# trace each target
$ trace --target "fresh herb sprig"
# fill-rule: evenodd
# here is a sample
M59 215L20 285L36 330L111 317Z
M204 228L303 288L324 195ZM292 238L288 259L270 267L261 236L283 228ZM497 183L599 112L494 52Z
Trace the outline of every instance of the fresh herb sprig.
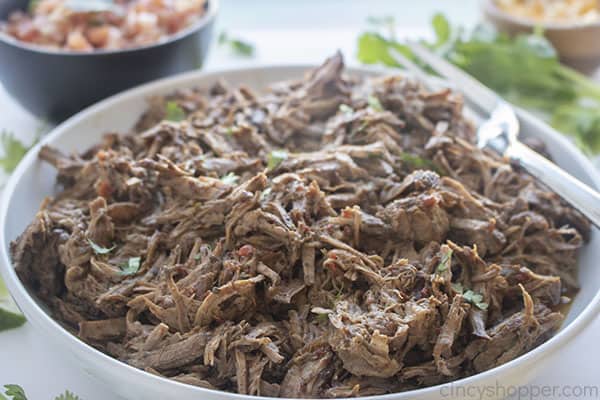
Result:
M228 47L234 54L245 57L252 57L255 53L255 46L251 43L241 39L237 38L230 37L228 33L222 31L218 38L218 45Z
M26 146L11 133L5 130L0 133L0 144L3 150L3 155L0 159L0 167L8 174L14 171L18 164L28 151L37 141L36 139L31 146Z
M0 278L0 331L12 329L22 326L27 321L14 302L2 280Z
M424 44L489 87L508 100L522 107L530 109L558 130L573 137L578 146L589 154L600 153L600 85L572 69L561 64L555 50L539 31L532 34L511 37L498 32L486 25L482 25L470 31L451 25L444 15L437 14L433 17L432 24L436 39ZM418 62L408 47L394 37L390 19L380 19L383 23L360 35L358 42L358 59L365 64L379 63L394 67L401 67L393 52L398 52L414 62Z
M24 390L21 386L14 384L4 384L4 396L0 391L0 400L28 400L28 399ZM55 397L54 396L54 400L82 400L80 397L67 390L65 392Z

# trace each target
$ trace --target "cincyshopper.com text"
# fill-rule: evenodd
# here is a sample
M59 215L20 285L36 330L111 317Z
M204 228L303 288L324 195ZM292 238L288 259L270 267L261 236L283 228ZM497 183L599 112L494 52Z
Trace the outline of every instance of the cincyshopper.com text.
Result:
M522 400L549 399L600 399L600 386L590 385L525 385L521 386L507 385L496 382L496 385L485 385L481 386L471 385L459 385L451 384L440 389L440 394L442 398L462 398L468 400L499 399Z

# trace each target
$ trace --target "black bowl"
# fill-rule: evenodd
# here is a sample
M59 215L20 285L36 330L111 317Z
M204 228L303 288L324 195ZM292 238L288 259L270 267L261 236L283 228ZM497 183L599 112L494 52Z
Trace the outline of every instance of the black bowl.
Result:
M24 107L37 116L53 122L57 122L106 97L139 84L181 72L197 69L201 67L211 41L213 27L218 7L217 0L209 0L206 14L195 24L170 37L165 41L146 46L123 50L80 53L60 50L56 51L25 44L6 34L0 32L0 79L8 92ZM0 0L0 20L6 20L10 12L19 9L26 9L29 0Z

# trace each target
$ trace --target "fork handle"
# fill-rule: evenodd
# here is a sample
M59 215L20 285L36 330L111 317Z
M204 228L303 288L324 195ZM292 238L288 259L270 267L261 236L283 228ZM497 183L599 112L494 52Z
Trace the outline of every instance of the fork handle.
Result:
M511 162L523 168L534 177L547 186L590 220L595 226L600 228L600 193L580 181L541 155L520 142L516 141L511 144L507 149L505 154Z

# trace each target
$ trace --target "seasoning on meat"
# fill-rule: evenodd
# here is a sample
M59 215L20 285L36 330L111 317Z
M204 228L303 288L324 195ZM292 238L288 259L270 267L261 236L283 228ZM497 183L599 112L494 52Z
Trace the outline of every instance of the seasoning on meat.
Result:
M544 342L559 328L564 316L557 307L577 292L576 253L589 235L589 222L523 172L473 145L474 129L463 116L461 97L447 90L428 92L418 82L402 77L360 79L346 76L339 53L300 80L279 83L262 94L220 83L209 89L187 89L153 102L132 133L124 135L108 134L100 144L79 155L65 156L58 149L42 148L40 157L57 168L61 191L44 203L31 224L12 245L12 256L19 276L50 308L57 317L88 343L128 364L189 384L253 395L291 397L361 396L396 392L455 380L503 364ZM164 121L166 102L176 102L187 115L181 122Z

